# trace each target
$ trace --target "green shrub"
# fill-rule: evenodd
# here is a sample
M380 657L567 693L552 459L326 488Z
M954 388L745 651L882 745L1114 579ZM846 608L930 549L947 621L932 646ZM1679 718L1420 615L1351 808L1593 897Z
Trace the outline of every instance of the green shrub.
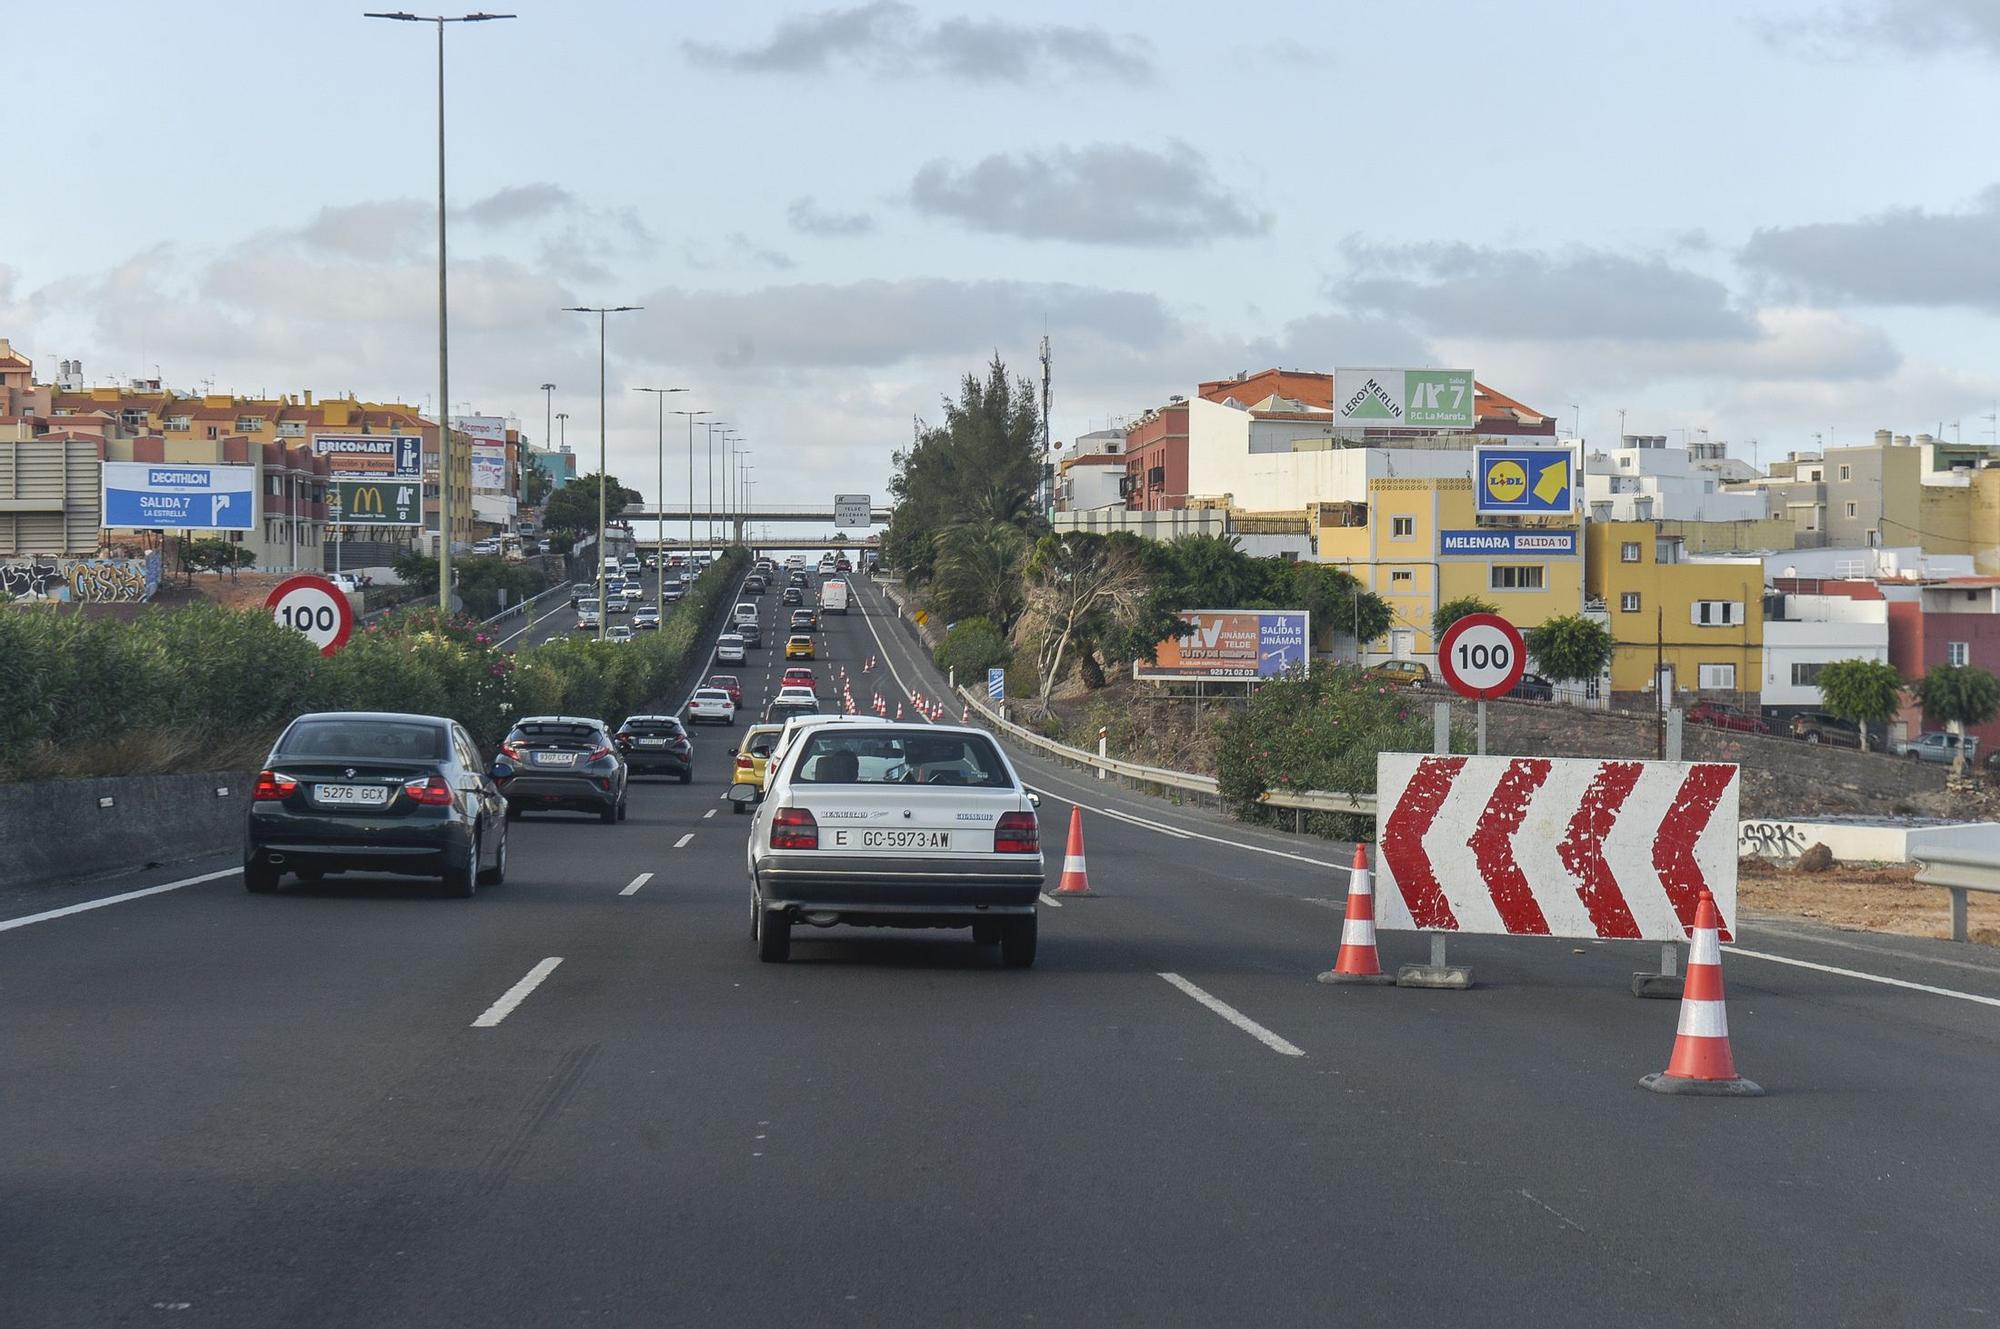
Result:
M946 638L934 650L934 661L939 670L954 671L960 685L973 686L982 683L989 668L1008 665L1010 652L1004 637L992 621L982 616L959 620L949 628Z

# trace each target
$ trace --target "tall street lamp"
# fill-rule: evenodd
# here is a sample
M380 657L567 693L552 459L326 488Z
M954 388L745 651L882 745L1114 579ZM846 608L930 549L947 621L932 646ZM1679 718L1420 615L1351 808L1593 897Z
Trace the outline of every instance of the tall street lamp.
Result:
M612 312L633 312L644 308L636 306L611 307L564 307L564 312L596 313L600 323L600 432L599 505L596 546L594 553L597 563L598 640L604 640L607 620L605 559L606 545L606 510L608 471L606 462L607 446L606 400L605 393L606 330L607 315Z
M559 446L559 451L566 452L566 422L569 417L569 413L556 413L555 417L560 431Z
M539 386L545 394L545 417L544 450L548 441L548 434L553 432L552 394L557 385L553 383L545 383Z
M715 542L715 488L713 472L714 460L714 433L720 428L727 435L726 421L704 421L705 437L705 457L704 478L707 491L707 536L711 547Z
M436 26L437 39L438 283L439 395L439 602L442 612L450 613L452 573L451 432L449 422L447 284L444 35L446 23L468 23L509 19L516 15L478 12L457 16L421 16L405 12L367 12L366 17L407 22L430 22Z
M664 631L664 585L667 562L664 550L664 400L667 395L689 391L682 387L664 388L639 387L632 390L654 394L659 407L659 421L656 460L657 471L656 486L656 607L661 623L660 631Z
M687 515L688 527L687 544L690 558L692 557L694 538L694 511L693 507L694 495L693 428L696 417L705 416L711 413L708 409L696 411L677 410L672 413L686 417L688 424L688 504Z

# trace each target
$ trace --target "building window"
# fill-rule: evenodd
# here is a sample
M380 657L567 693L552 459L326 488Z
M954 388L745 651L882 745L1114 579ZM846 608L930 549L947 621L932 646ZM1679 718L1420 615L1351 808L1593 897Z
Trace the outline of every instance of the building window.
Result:
M191 428L191 417L183 415L168 417L165 421L165 428L170 431L185 432Z
M1398 587L1413 588L1414 582L1414 576L1412 571L1404 570L1391 571L1390 580L1392 589Z
M1662 539L1655 542L1655 561L1659 564L1668 565L1682 563L1680 555L1682 547L1682 540L1677 538Z
M1637 542L1623 542L1621 546L1620 558L1622 563L1639 563L1641 559L1641 544Z
M1858 505L1856 501L1848 501L1845 505L1845 514L1847 518L1852 519L1857 517Z
M1795 687L1817 687L1820 675L1826 666L1825 662L1803 662L1791 664L1791 684Z
M279 432L282 437L295 438L304 437L304 421L280 421L279 426Z
M235 425L236 433L255 433L261 428L262 422L258 417L238 417Z
M146 412L140 409L125 409L120 412L120 423L127 427L135 427L145 424Z
M1641 594L1637 592L1623 592L1620 596L1620 612L1635 613L1641 610Z
M1392 538L1414 538L1414 516L1401 515L1403 516L1392 516L1391 523L1391 532Z
M1497 565L1490 569L1490 587L1495 590L1539 590L1544 588L1544 567L1540 565Z
M1738 626L1744 622L1744 607L1742 602L1702 600L1694 602L1691 608L1691 622L1699 626Z
M1969 664L1969 642L1949 642L1947 650L1947 664L1954 666L1964 666Z
M218 426L210 425L205 428L205 437L209 440L214 440L218 438L219 434L219 430Z
M1707 691L1713 690L1734 691L1736 686L1736 666L1732 664L1701 664L1698 668L1698 682L1700 690Z
M1843 464L1839 466L1838 475L1839 482L1846 482L1852 480L1852 469L1850 464Z

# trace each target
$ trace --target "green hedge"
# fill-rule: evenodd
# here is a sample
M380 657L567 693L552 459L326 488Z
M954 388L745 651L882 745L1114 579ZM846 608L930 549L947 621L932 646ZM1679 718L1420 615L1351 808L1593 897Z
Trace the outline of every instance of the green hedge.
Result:
M507 654L472 620L427 606L402 610L356 633L343 650L328 659L261 610L198 605L174 610L151 609L126 622L41 606L8 606L0 617L0 780L232 769L255 763L284 724L301 712L320 709L379 709L450 715L490 751L518 715L563 712L612 720L671 700L670 692L698 662L695 650L710 620L724 607L749 556L738 548L705 570L661 629L624 646L571 637Z

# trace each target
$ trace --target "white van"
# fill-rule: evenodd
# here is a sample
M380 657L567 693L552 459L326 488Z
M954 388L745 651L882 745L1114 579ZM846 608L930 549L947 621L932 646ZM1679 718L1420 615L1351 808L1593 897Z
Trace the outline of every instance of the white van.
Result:
M754 623L761 621L757 605L751 602L746 601L736 603L732 612L732 618L734 622L739 623L749 622Z

